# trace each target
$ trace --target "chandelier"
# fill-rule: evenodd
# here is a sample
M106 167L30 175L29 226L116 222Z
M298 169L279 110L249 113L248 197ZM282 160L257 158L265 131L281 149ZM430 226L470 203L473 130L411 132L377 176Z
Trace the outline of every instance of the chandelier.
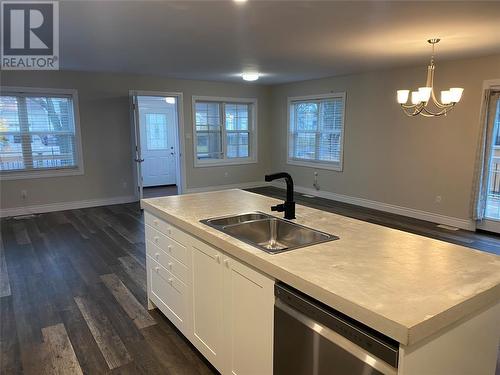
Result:
M460 101L464 88L451 88L446 91L441 91L440 101L437 100L434 91L434 73L435 69L434 56L435 45L441 40L436 38L434 39L429 39L428 43L432 45L432 54L430 62L427 69L427 79L425 87L419 87L417 91L412 91L410 97L410 90L397 90L397 101L407 116L412 116L421 115L427 117L432 117L445 115ZM428 108L431 100L433 104L434 109ZM407 104L409 97L411 104Z

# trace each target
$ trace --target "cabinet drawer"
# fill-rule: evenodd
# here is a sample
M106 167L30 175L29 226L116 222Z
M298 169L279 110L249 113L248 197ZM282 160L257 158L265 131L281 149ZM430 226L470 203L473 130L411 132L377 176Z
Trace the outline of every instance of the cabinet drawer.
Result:
M184 333L187 326L186 316L187 316L187 286L179 280L171 273L163 267L148 255L146 259L147 264L148 286L150 293L150 297L156 305L169 319L178 328Z
M190 236L181 230L165 221L145 211L145 223L155 229L182 244L188 243Z
M175 276L181 281L186 284L190 284L188 281L188 268L173 257L157 246L151 241L147 239L146 244L146 248L147 254Z
M173 239L158 231L148 225L145 226L146 237L146 241L150 241L157 246L166 253L185 265L187 264L187 252L186 247L182 245Z

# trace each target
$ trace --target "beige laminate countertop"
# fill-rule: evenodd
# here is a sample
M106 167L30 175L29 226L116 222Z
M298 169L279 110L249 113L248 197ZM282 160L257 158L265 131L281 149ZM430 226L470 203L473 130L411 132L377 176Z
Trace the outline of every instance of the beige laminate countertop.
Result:
M147 211L194 235L276 279L284 282L341 312L379 331L405 345L411 345L431 335L474 312L500 301L500 257L460 246L298 205L296 211L297 223L340 236L338 240L274 255L273 256L199 222L203 219L258 210L269 214L271 205L275 205L279 200L240 190L235 189L213 192L147 199L141 201L142 207Z

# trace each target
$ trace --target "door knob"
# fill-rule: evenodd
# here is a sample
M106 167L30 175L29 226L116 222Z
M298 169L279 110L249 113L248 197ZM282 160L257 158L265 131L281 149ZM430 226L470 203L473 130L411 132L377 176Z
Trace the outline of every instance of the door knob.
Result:
M137 158L133 160L135 160L135 162L139 162L140 163L144 162L144 161L143 157L142 159Z

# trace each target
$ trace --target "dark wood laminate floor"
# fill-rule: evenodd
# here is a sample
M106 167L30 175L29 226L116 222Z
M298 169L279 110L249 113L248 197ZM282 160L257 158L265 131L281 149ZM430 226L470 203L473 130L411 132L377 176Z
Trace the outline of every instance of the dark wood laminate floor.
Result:
M0 374L97 374L112 373L135 374L211 374L216 372L170 323L156 310L148 312L146 308L146 290L143 218L138 203L41 214L24 220L1 219L0 258ZM297 203L477 249L497 253L500 248L499 237L494 235L441 229L434 224L319 198L309 198L296 194ZM272 188L249 189L262 194L283 198L284 190Z
M107 373L134 374L212 374L216 372L167 320L156 310L147 312L143 216L137 203L49 213L23 220L1 219L0 264L0 374L103 374Z

